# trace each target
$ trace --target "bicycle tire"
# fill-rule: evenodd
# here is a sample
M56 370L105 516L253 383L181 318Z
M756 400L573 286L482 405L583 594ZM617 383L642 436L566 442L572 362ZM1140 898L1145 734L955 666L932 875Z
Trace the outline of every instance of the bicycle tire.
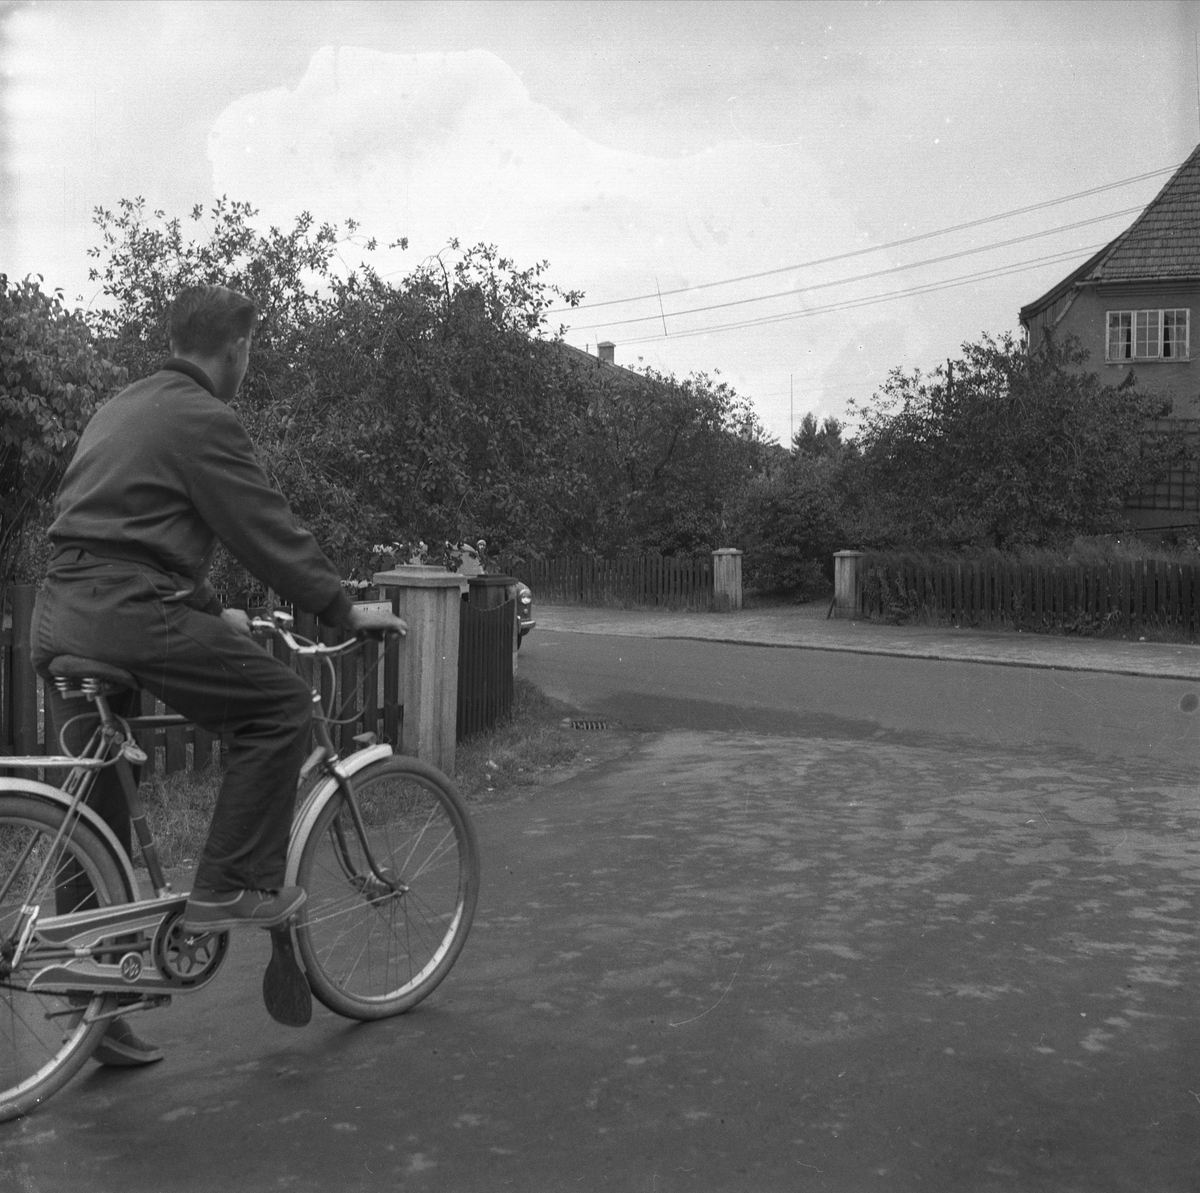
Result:
M461 953L471 926L479 890L479 858L475 833L462 800L451 781L437 769L407 756L393 756L369 765L349 779L357 798L375 859L387 877L402 880L403 889L384 887L370 871L344 795L335 789L299 846L298 883L308 891L308 899L297 920L295 936L313 994L328 1008L351 1019L372 1020L402 1013L419 1003L443 980Z
M82 996L88 1001L73 1004L67 995L28 991L23 985L41 966L33 948L18 967L0 981L0 1122L24 1115L65 1086L86 1062L106 1032L109 1020L94 1018L115 1010L117 995L98 992ZM36 900L45 915L55 915L55 875L61 873L62 861L49 868L35 891L31 887L38 861L56 835L65 815L64 810L32 792L0 794L0 890L6 891L0 902L0 948L8 944L23 903ZM85 824L77 823L61 848L88 881L99 907L128 901L132 895L106 844ZM23 863L29 879L14 870L27 845L33 844ZM81 897L70 910L81 909L88 904Z

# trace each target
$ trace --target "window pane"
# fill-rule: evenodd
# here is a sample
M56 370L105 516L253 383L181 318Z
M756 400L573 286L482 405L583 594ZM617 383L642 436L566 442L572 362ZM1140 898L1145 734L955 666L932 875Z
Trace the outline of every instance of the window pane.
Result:
M1188 354L1188 318L1189 312L1187 308L1163 311L1163 339L1162 352L1164 358L1186 358Z
M1155 310L1136 311L1134 354L1136 358L1154 358L1160 356L1159 312Z
M1118 360L1129 359L1132 354L1132 313L1127 311L1123 312L1108 312L1108 332L1106 358L1110 360Z

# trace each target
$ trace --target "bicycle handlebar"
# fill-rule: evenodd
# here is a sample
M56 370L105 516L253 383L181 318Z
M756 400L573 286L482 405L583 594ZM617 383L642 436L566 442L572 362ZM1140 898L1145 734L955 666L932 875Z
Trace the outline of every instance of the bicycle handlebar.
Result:
M336 656L357 648L363 638L384 638L389 631L381 630L362 631L342 643L335 645L326 645L318 643L302 643L289 631L294 619L288 614L276 610L270 618L258 617L251 619L251 627L253 631L268 632L279 637L291 650L302 656Z

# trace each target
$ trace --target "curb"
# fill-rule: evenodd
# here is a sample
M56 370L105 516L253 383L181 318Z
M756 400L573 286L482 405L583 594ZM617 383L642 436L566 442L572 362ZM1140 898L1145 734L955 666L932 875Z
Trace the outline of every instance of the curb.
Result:
M1086 660L1052 660L1007 657L995 654L975 656L937 648L905 648L880 645L771 640L760 638L673 632L651 633L631 633L608 627L600 628L545 625L546 632L585 634L672 641L692 641L734 646L804 650L901 658L1079 673L1110 674L1129 677L1200 683L1200 657L1195 666L1163 664L1159 667Z
M729 645L818 651L919 659L1018 668L1111 674L1136 677L1200 682L1200 669L1188 672L1168 669L1157 670L1108 665L1005 658L993 656L971 657L934 650L907 650L895 648L797 642L783 642L675 634L653 635L661 640L680 640L714 642ZM583 630L559 630L558 632L594 632Z

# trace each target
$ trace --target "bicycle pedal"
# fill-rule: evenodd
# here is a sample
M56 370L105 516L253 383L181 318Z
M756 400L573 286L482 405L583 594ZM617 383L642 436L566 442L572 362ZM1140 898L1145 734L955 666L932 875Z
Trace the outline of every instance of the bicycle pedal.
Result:
M289 928L285 927L270 929L272 955L263 977L263 996L266 1009L272 1018L285 1026L304 1027L312 1020L312 996L307 980L296 958Z

